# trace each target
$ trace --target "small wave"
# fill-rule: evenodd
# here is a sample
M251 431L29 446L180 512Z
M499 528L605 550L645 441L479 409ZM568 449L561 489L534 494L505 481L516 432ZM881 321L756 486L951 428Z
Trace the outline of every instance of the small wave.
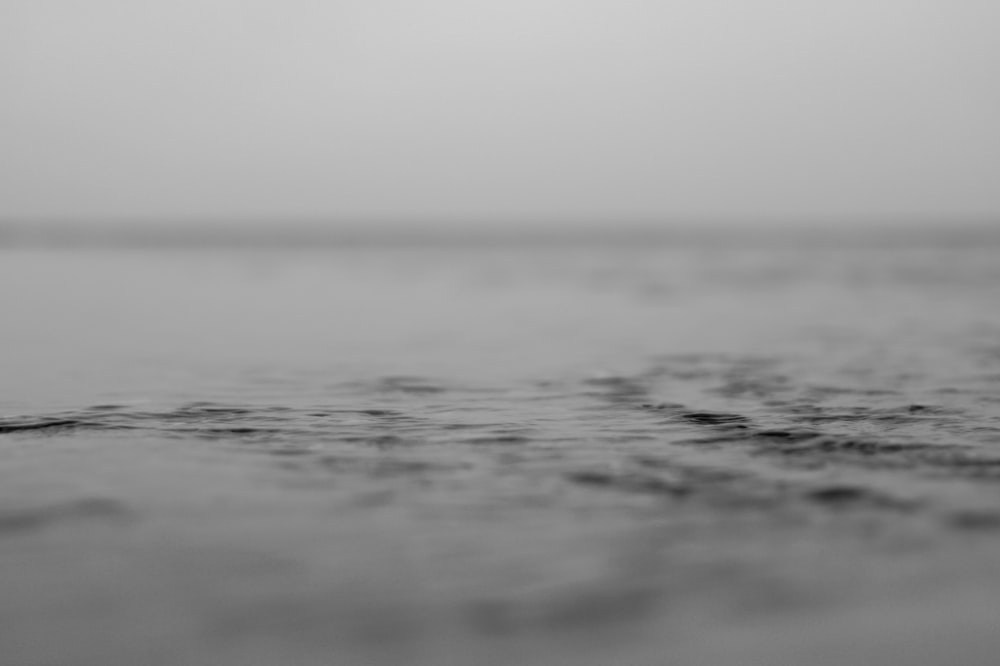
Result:
M29 418L27 419L12 419L0 420L0 434L13 434L23 432L51 432L86 429L102 429L116 427L111 425L94 421L74 418Z
M678 418L688 422L700 425L719 426L748 426L751 421L745 416L735 413L713 412L685 412L678 415Z
M126 505L116 500L105 498L84 498L49 505L0 510L0 536L9 536L37 531L55 524L67 524L97 520L117 521L131 518L133 513Z
M397 410L370 408L348 409L318 408L299 408L271 405L236 405L206 402L196 402L165 409L136 409L123 406L95 406L73 411L42 415L28 415L0 418L0 434L39 430L82 429L147 429L163 432L247 435L277 433L294 431L295 425L344 422L360 418L389 422L406 420L410 417Z
M604 488L627 492L665 496L677 499L689 496L693 493L693 488L689 485L660 476L635 472L619 473L604 471L585 470L567 473L566 478L574 484L592 487Z
M574 485L663 498L673 501L695 502L706 507L726 507L731 510L806 511L911 512L920 507L920 501L893 495L865 484L828 483L815 478L792 482L787 479L766 479L750 472L683 465L655 459L643 458L632 461L637 467L614 470L589 469L569 472L564 477Z
M803 494L804 498L809 501L829 508L840 509L851 508L884 509L903 511L911 510L916 507L916 502L899 498L866 486L835 484L816 487L807 489Z

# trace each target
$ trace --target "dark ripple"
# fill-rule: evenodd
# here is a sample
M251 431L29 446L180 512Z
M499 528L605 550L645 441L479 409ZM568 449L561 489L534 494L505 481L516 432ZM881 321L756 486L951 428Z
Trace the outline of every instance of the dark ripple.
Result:
M94 521L118 521L130 519L134 514L124 503L115 500L104 498L85 498L48 505L16 509L0 509L0 536L9 536L35 532L59 524L71 524Z
M460 440L461 443L479 446L488 445L512 445L527 444L531 442L532 438L526 435L514 434L498 434L464 439Z
M1000 511L994 510L957 510L949 513L946 517L946 521L949 526L959 530L976 532L980 531L993 532L1000 530Z
M748 429L743 431L727 431L718 435L681 440L676 443L684 445L749 445L761 451L776 453L790 456L803 456L838 453L847 453L870 457L888 454L909 453L938 447L918 442L905 442L874 438L864 438L834 435L813 431L785 430Z
M371 408L353 409L299 409L283 406L258 406L197 402L162 410L130 410L122 406L105 406L89 407L78 411L42 416L25 416L0 419L0 434L32 433L51 434L69 433L85 430L148 432L164 436L188 438L219 439L229 438L242 439L331 436L342 435L349 438L353 429L376 423L414 428L421 420L393 410ZM370 440L373 436L368 432L363 439Z
M469 465L459 463L435 461L431 460L346 456L325 455L317 458L314 463L331 472L352 475L359 473L372 477L411 477L431 473L450 473L467 470Z
M575 484L635 493L659 495L674 498L682 498L691 495L693 490L689 485L660 476L646 474L638 472L614 473L605 471L585 470L567 473L566 478Z
M807 480L794 483L775 479L769 480L751 473L722 468L695 467L642 457L634 461L639 467L622 470L581 470L567 473L564 478L576 485L679 501L694 502L705 509L724 510L728 513L761 511L776 518L774 511L806 513L812 512L909 513L921 508L921 502L896 496L864 484L835 484Z
M210 426L212 427L190 428L183 427L172 429L171 434L204 438L251 437L277 437L286 436L297 431L286 429L254 427L222 427Z
M86 429L102 429L121 428L125 426L75 418L29 418L27 419L12 419L0 421L0 434L11 434L23 432L56 432Z
M714 412L686 412L678 415L678 418L688 422L700 425L717 426L730 426L735 425L748 426L751 422L748 417L736 413Z
M839 509L852 508L885 509L904 511L910 511L916 507L916 502L904 500L866 486L837 484L811 488L804 492L804 497L809 501L830 508Z

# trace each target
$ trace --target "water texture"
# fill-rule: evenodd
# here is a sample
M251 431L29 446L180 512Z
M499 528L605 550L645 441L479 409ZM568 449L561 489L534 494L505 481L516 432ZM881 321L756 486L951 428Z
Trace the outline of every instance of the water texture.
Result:
M448 247L279 250L4 250L0 256L0 573L0 651L11 666L43 664L649 664L710 665L994 663L1000 591L1000 266L998 246L841 245L798 242L782 246Z

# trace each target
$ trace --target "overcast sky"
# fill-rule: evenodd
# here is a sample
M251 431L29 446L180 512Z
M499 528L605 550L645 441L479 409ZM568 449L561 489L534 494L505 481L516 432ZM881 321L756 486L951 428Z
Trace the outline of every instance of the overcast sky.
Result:
M0 10L0 218L126 219L295 218L425 220L679 220L849 220L1000 216L1000 2L989 0L1 0Z

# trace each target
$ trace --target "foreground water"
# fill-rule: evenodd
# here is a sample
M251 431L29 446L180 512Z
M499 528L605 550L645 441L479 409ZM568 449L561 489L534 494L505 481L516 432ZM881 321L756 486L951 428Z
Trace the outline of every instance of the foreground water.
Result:
M395 664L773 666L808 664L993 664L1000 642L1000 247L848 246L795 243L780 247L439 247L296 251L4 250L0 255L0 651L10 666Z

